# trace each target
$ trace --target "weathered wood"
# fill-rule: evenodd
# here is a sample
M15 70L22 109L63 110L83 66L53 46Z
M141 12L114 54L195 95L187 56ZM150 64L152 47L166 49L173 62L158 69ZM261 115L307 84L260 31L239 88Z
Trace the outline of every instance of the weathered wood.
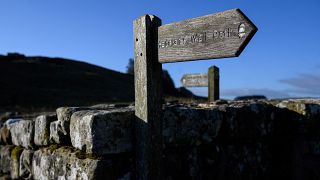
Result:
M209 102L215 102L213 101L219 100L220 96L220 92L219 77L219 68L215 66L211 66L208 70L208 98Z
M222 58L239 56L245 47L251 39L257 30L256 26L238 9L234 9L201 17L190 19L183 21L166 25L160 26L158 30L158 41L159 63L168 63L172 62L196 60Z
M161 24L161 20L154 16L150 15L146 15L139 18L134 21L134 60L135 96L135 109L136 121L135 125L136 141L136 179L143 180L158 179L162 179L162 124L161 120L162 106L161 102L162 98L162 65L158 62L157 41L157 32L158 28Z
M181 79L181 83L182 83L184 87L208 87L208 75L206 74L185 74Z

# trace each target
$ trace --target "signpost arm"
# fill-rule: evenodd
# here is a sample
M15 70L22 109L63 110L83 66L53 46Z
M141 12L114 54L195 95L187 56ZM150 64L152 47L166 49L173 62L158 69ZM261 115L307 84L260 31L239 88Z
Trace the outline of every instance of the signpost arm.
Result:
M161 180L163 175L162 170L163 167L162 162L162 86L162 65L158 61L158 49L157 45L158 41L158 28L161 24L161 20L155 16L149 15L144 15L134 21L134 64L135 98L135 112L136 120L135 124L136 152L136 179L141 180Z
M213 102L220 99L220 95L219 78L219 68L215 66L211 66L208 70L208 96L209 102Z

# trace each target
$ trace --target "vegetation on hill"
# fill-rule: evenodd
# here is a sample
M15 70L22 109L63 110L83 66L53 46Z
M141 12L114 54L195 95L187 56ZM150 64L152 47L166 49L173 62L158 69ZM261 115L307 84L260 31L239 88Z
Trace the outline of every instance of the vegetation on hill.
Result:
M267 100L267 97L263 95L250 95L246 96L239 96L234 98L234 100L237 100L235 101L240 100Z
M11 109L20 108L55 108L59 106L82 106L105 102L131 102L134 100L133 83L133 76L104 68L83 62L59 58L35 57L27 57L17 54L8 54L8 56L0 56L0 107Z
M16 110L20 111L24 109L27 111L34 110L43 110L54 109L60 106L84 106L102 103L134 103L134 78L132 74L133 66L130 74L126 74L83 62L61 58L52 58L36 56L30 57L16 53L9 53L6 56L0 55L0 111L11 111ZM190 97L194 95L186 89L182 90L176 89L168 71L163 71L163 80L164 94L168 96L177 96Z

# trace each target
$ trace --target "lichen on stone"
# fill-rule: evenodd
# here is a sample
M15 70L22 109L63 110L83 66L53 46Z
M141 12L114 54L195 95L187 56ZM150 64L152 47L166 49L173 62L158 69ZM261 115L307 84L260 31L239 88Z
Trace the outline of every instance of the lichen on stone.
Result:
M22 153L23 149L22 147L18 146L16 146L16 148L15 146L11 152L11 157L14 161L15 160L19 161L21 153Z
M78 148L75 152L76 157L80 159L91 159L102 160L103 158L103 156L92 153L87 153L81 150L78 150Z

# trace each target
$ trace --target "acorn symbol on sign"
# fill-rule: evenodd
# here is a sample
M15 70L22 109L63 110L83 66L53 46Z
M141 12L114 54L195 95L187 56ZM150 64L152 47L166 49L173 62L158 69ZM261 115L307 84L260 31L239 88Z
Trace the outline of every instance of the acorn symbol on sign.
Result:
M239 38L240 38L244 37L246 33L245 32L245 25L244 24L240 24L238 30L239 34L238 32Z

